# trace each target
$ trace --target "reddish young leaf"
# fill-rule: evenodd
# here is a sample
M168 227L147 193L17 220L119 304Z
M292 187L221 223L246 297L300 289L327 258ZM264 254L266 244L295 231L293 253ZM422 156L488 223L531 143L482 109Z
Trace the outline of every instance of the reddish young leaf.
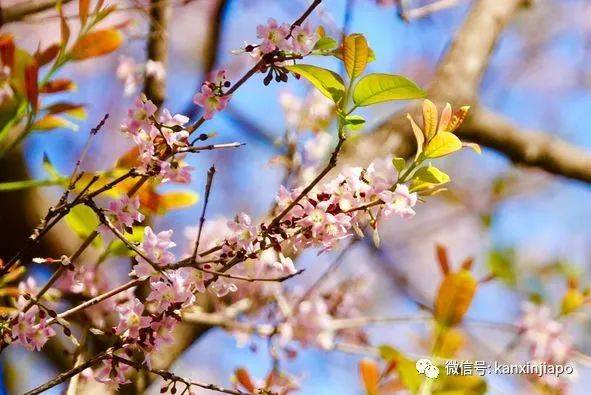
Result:
M59 52L60 48L60 44L52 44L44 50L36 53L35 57L38 63L39 67L41 67L51 62L56 57Z
M42 93L54 93L67 91L71 91L76 89L76 85L71 80L67 79L56 79L51 81L46 82L43 86L40 87L39 92Z
M25 67L25 71L24 75L26 96L32 106L35 111L38 106L38 96L39 92L38 85L38 66L36 61L34 61Z
M13 36L9 34L0 34L0 57L2 64L11 68L12 70L14 63L15 45L13 40Z
M250 376L247 370L243 368L239 368L235 370L235 375L236 379L244 388L245 389L251 393L254 393L256 389L255 385L254 385Z
M448 274L450 270L448 257L447 255L447 251L445 247L437 243L436 248L436 252L439 265L443 274L446 275Z
M83 27L85 25L88 17L89 8L90 4L90 0L79 0L79 16L81 24Z
M123 41L123 37L120 31L115 29L104 29L95 31L86 35L76 42L71 52L71 55L74 60L82 60L94 57L102 56L117 50Z
M117 161L115 165L116 168L128 169L129 168L135 167L139 165L139 148L140 147L136 146L131 149L122 155Z
M70 34L70 29L68 25L66 17L64 16L62 7L61 2L58 2L57 5L58 12L60 17L60 21L61 43L64 48L67 44L69 40Z
M434 315L436 319L441 325L448 326L454 326L460 323L470 306L474 296L478 284L472 273L466 270L460 270L459 272L446 275L441 283L435 300L434 309Z

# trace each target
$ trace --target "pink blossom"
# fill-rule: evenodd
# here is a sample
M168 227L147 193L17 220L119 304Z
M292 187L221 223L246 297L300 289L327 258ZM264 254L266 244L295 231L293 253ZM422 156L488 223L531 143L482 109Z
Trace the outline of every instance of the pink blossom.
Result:
M137 298L116 308L119 313L119 322L115 330L118 335L125 335L134 338L139 338L139 330L148 326L151 322L151 318L146 316L142 316L144 309L144 305Z
M21 312L18 314L16 322L12 327L12 334L20 344L30 351L36 350L39 351L47 341L51 337L55 336L55 332L51 327L47 326L45 319L36 320L39 312L38 307L34 306L25 313Z
M167 162L169 161L158 161L160 168L160 175L162 178L162 182L173 182L182 184L186 184L190 183L191 179L191 172L194 168L181 161Z
M293 51L302 55L308 55L312 50L318 39L318 35L311 30L310 26L307 22L304 26L295 26L292 31L292 45Z
M119 231L130 230L134 224L143 221L144 215L139 212L140 202L138 197L131 198L124 194L121 198L109 201L107 213L110 217L112 223Z
M154 336L154 340L153 347L158 348L163 345L172 343L175 340L172 336L172 330L178 325L178 321L174 318L166 316L161 319L156 321L153 321L150 326L153 331Z
M227 225L232 235L228 239L229 244L235 244L239 248L251 252L254 250L254 244L257 234L256 228L252 224L250 217L244 213L240 213L234 221L228 221Z
M150 283L151 291L146 300L151 302L155 302L159 312L165 311L174 304L179 304L182 306L186 306L194 302L194 296L181 273L175 272L167 276L167 278Z
M414 207L417 201L417 194L409 192L408 186L402 184L398 184L394 192L388 190L384 191L379 194L380 199L385 202L384 209L384 215L387 216L394 214L398 215L403 218L410 218L416 214L412 207Z
M141 97L136 100L133 108L128 110L128 117L126 118L121 126L123 131L127 132L135 136L140 130L149 131L152 126L152 122L151 117L156 113L157 107L149 100Z
M118 65L116 70L116 74L117 78L123 82L124 86L124 95L129 96L133 95L137 90L142 81L140 67L133 58L125 56L120 56L118 60Z
M332 319L328 311L328 307L322 298L314 298L316 299L303 301L294 315L281 325L279 329L282 343L286 344L290 341L294 340L299 342L304 346L317 345L325 349L331 348L333 341L333 333L330 329L330 324Z
M224 278L220 278L210 286L211 291L218 297L223 297L230 293L237 292L237 286L233 283Z
M288 257L286 257L281 253L279 253L279 261L275 261L272 265L275 269L277 269L282 273L289 274L293 274L297 272L292 259Z
M201 91L194 96L193 101L195 104L203 108L205 112L204 113L203 118L207 120L211 119L215 113L221 111L225 109L230 99L230 95L218 95L207 82L202 85Z
M155 263L165 265L174 262L175 258L174 254L167 250L176 246L176 244L170 240L174 231L171 230L163 231L156 234L153 231L151 227L147 226L144 230L144 238L139 247L149 260Z
M94 372L94 376L96 381L107 384L116 389L120 385L125 384L131 382L124 375L132 368L125 364L121 363L117 363L116 361L110 359L106 359L101 362L98 368Z
M572 349L570 337L564 331L563 324L553 319L551 311L549 307L544 305L537 305L530 302L526 302L522 304L523 315L517 324L523 333L522 337L525 343L529 346L532 356L535 360L548 361L559 363L566 361Z
M279 25L275 19L271 18L267 21L267 25L257 25L257 37L263 40L260 45L261 53L269 53L278 49L281 50L289 48L289 44L286 39L290 28L286 23Z

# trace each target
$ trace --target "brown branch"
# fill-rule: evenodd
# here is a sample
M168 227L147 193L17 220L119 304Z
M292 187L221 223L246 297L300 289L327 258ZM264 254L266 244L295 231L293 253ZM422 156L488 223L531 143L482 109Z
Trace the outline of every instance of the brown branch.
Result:
M20 21L31 15L56 7L57 0L28 0L30 1L21 2L5 8L0 6L0 26L8 23ZM69 2L72 0L62 0L62 5Z
M40 386L37 387L24 394L27 395L34 395L39 394L60 384L66 381L72 377L78 374L87 368L91 367L103 360L109 357L108 350L97 355L91 359L86 362L79 365L57 376L53 379Z
M171 12L171 5L170 0L151 0L150 11L150 25L149 29L150 33L148 39L147 47L148 59L160 63L165 67L168 60L168 28ZM156 106L160 107L164 101L166 96L166 76L162 76L146 75L143 90L147 98L153 102Z

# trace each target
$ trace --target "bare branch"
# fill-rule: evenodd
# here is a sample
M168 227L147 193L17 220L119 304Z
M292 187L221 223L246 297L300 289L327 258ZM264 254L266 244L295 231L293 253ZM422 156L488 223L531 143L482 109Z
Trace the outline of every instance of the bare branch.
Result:
M52 8L56 6L57 0L30 0L14 4L10 7L2 8L0 3L0 26L1 26L7 23L16 22L20 21L29 16ZM62 5L69 2L72 0L62 0Z
M168 58L168 27L171 11L171 4L170 0L151 0L150 9L150 25L149 30L150 32L147 45L148 59L152 61L160 63L162 67L166 67ZM164 101L166 96L166 75L145 75L144 91L146 97L154 103L159 108Z

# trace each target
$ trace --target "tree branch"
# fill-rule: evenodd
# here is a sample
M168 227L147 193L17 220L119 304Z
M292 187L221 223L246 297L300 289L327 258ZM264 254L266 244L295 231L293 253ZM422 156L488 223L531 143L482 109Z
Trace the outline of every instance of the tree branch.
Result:
M150 5L150 23L147 47L148 59L157 62L161 63L163 67L166 67L168 56L168 42L167 33L171 10L171 5L170 0L151 0ZM145 75L144 91L146 97L154 103L159 108L164 101L166 96L166 75Z
M29 16L52 8L56 6L57 0L28 0L30 1L21 2L5 8L2 8L0 3L0 27L8 23L20 21ZM72 0L62 0L62 5L69 2Z

